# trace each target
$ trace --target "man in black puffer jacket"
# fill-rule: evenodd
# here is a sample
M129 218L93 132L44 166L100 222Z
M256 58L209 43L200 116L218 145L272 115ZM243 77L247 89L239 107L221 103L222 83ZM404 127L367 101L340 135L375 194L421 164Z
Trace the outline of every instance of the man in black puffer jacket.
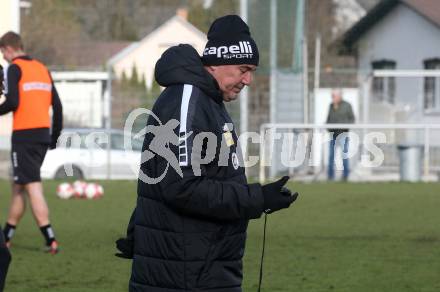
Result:
M248 220L258 218L265 212L271 212L289 207L297 196L282 188L288 177L268 185L248 184L242 164L234 126L225 108L224 103L235 99L243 87L251 83L252 75L258 64L258 49L250 34L248 26L238 16L230 15L217 19L212 25L208 34L208 42L202 58L191 45L178 45L165 51L156 65L155 78L160 85L166 88L156 101L147 124L147 133L144 141L142 162L139 176L137 206L130 221L127 239L118 239L117 246L123 252L119 256L133 258L132 273L129 286L131 291L165 292L201 291L220 292L242 292L242 265Z
M9 265L11 261L11 256L9 250L6 246L3 236L2 232L0 232L0 292L3 291L4 286Z

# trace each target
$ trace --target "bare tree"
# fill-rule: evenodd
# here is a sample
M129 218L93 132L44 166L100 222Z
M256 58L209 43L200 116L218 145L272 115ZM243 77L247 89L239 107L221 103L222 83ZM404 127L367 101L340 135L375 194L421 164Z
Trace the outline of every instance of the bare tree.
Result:
M34 56L49 64L66 63L73 61L74 55L68 54L76 44L80 43L81 40L87 37L82 31L80 25L75 17L74 11L74 7L70 4L63 1L61 6L60 1L52 0L33 0L32 7L29 12L24 14L22 18L22 34L24 41L26 50Z

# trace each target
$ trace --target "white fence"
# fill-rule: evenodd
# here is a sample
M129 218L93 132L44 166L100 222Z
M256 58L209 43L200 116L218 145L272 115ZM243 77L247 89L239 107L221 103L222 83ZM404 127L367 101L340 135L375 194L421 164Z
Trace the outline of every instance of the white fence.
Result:
M267 178L267 172L270 167L275 167L279 170L277 174L285 173L294 174L298 178L310 176L314 179L325 176L325 170L328 165L328 143L331 138L327 131L331 129L350 129L350 142L349 155L351 168L356 175L354 179L359 181L368 180L375 180L375 174L377 180L386 180L388 174L393 174L388 180L398 180L399 163L398 155L398 146L403 145L422 147L423 167L422 177L424 181L436 179L436 172L440 171L440 144L434 140L440 132L440 124L327 124L323 125L309 124L263 124L260 129L260 148L259 181L264 182ZM372 156L368 143L372 144L381 151L383 158L379 163L372 163L367 158ZM339 153L335 159L338 160L345 153ZM277 149L283 149L280 153ZM295 161L292 161L292 155Z

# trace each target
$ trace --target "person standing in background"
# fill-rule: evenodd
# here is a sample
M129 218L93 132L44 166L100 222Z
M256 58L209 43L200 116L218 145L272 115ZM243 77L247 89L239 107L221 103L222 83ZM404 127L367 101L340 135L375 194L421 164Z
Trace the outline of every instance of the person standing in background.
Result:
M355 119L353 112L352 107L349 102L342 100L342 92L339 88L332 91L332 102L329 108L328 115L326 123L329 124L349 124L354 123ZM334 180L335 176L334 170L335 156L335 147L340 146L344 154L348 153L349 141L348 137L346 135L340 136L342 134L348 132L348 129L336 128L338 129L330 129L328 130L332 136L329 145L328 180ZM349 163L348 158L343 156L343 180L346 181L349 175ZM340 137L338 140L338 135Z

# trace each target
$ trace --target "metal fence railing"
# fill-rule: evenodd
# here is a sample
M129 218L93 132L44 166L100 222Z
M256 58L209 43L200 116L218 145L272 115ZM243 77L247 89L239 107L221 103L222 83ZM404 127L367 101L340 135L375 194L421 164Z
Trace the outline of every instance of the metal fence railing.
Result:
M398 177L402 162L399 153L402 149L417 148L420 153L421 179L425 181L436 179L440 171L440 124L327 124L323 125L309 124L263 124L260 129L259 181L263 182L269 177L273 177L285 173L294 174L300 179L302 175L310 175L316 178L325 176L325 171L328 164L329 141L331 137L328 133L328 129L348 129L349 150L346 154L340 148L336 159L337 169L341 169L342 154L349 159L352 172L357 180L374 180L375 175L383 179L388 174L392 174L394 179Z

